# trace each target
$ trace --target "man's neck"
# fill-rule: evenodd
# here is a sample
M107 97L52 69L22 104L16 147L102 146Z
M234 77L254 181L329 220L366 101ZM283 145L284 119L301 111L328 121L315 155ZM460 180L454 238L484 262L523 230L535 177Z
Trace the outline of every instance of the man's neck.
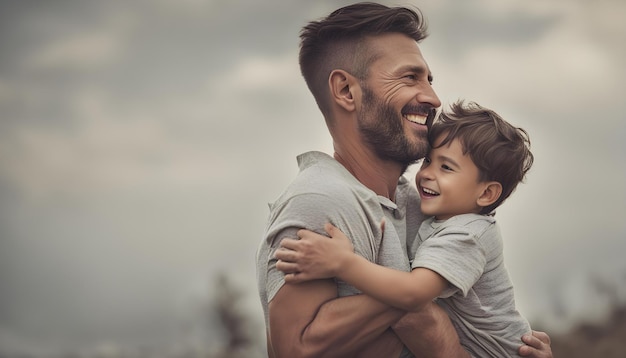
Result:
M395 194L399 178L405 169L400 163L380 160L375 154L368 150L341 150L335 148L334 158L348 170L357 180L377 194L388 198L395 202Z

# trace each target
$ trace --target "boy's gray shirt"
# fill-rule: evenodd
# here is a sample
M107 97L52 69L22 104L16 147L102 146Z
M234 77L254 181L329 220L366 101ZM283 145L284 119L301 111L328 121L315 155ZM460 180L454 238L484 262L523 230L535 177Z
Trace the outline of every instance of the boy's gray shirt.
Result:
M492 216L473 214L457 215L443 222L438 222L432 218L425 220L419 229L418 246L411 268L424 267L436 272L442 276L450 283L450 287L440 297L437 302L446 310L459 334L461 344L477 357L517 357L518 348L522 345L521 336L531 332L529 322L516 310L513 287L503 261L503 244L500 232L495 220Z

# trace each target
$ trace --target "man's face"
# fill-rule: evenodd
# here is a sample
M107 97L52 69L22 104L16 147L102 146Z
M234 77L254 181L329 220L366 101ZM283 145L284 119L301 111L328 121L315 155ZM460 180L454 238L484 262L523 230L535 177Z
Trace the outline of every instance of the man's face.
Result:
M361 83L362 95L362 105L358 114L359 127L364 140L381 159L393 161L407 165L425 156L428 150L427 131L427 119L434 114L434 109L442 104L432 89L430 72L415 41L404 35L398 34L387 34L370 40L371 48L381 55L370 65L368 78Z

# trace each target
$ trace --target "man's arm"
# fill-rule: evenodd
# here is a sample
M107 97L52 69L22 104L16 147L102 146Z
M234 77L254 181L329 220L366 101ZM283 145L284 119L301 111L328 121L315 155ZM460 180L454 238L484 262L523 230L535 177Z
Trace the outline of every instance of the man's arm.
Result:
M448 316L443 309L433 302L419 311L408 313L392 326L393 330L416 357L443 358L470 358L470 355L462 348L457 334Z
M359 350L377 340L396 321L405 313L392 308L364 295L356 295L338 298L338 284L332 279L310 281L299 284L284 284L284 273L278 271L274 255L283 238L296 237L297 230L304 228L323 230L324 223L331 221L346 229L350 228L355 236L360 238L381 235L378 229L370 230L371 225L366 216L351 206L352 193L343 193L342 188L334 184L316 191L294 196L280 204L274 204L266 234L269 250L259 259L267 261L267 279L266 286L272 290L279 287L275 293L269 292L268 314L269 318L268 328L271 347L276 357L285 357L358 356ZM360 245L363 256L372 256L368 245ZM346 292L351 291L346 286Z
M391 357L399 355L399 338L387 328L404 316L405 312L390 307L365 295L337 298L337 287L333 280L310 280L296 284L284 284L269 305L271 340L276 357L341 356L367 357L380 356ZM415 315L409 324L405 319L403 325L396 330L403 333L402 341L419 357L465 357L461 355L451 355L447 352L463 352L456 333L445 313L434 316L429 311L419 316ZM290 273L288 263L278 261L276 268L286 273ZM274 257L281 258L278 250ZM416 317L425 317L429 319L421 320ZM376 351L378 355L370 355Z
M356 355L359 350L382 336L388 328L405 313L389 307L364 295L359 295L337 298L337 291L335 282L331 280L316 280L295 285L284 284L269 304L270 336L271 344L276 357L344 357L348 355ZM397 342L388 339L381 340L381 344L389 344L392 351L398 348ZM395 353L389 350L389 356Z

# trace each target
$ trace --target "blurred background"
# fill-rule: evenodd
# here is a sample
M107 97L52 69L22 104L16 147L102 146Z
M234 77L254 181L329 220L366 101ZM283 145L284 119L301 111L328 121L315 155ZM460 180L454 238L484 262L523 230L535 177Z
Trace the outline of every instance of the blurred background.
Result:
M332 143L317 108L300 75L297 63L299 29L350 1L157 0L105 1L88 0L0 1L0 357L99 356L263 357L265 348L263 316L256 289L255 253L263 233L269 204L297 173L295 156L310 149L332 153ZM527 180L498 212L510 274L516 287L518 307L536 329L548 330L562 356L574 357L575 344L605 350L585 355L606 357L621 350L603 341L625 335L626 265L623 258L626 247L626 123L626 46L626 2L619 0L565 0L504 2L496 0L382 1L386 5L416 5L424 11L432 35L420 45L435 77L434 86L445 106L460 98L476 101L529 131L536 160Z

